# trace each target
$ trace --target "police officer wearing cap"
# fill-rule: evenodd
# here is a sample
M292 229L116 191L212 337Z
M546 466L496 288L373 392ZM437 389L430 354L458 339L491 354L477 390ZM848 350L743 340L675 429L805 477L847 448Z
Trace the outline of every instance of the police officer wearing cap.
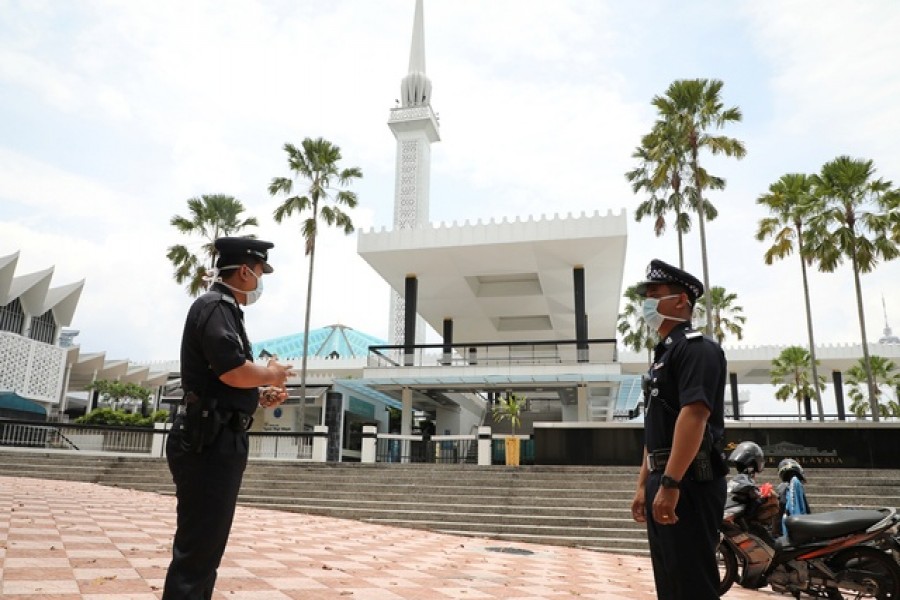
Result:
M253 304L263 292L263 276L274 271L268 263L268 252L273 243L249 238L225 237L216 240L217 263L209 278L212 284L209 290L194 301L186 318L181 347L181 372L184 401L178 410L166 446L168 464L176 487L177 519L172 558L165 581L163 600L209 600L212 596L217 572L231 528L237 498L248 456L247 430L260 403L267 407L282 403L287 397L284 385L292 367L270 360L265 367L254 364L250 344L244 327L242 306ZM259 387L264 385L262 402Z
M723 351L717 343L691 327L690 320L693 306L705 289L697 278L660 260L652 260L648 268L646 280L638 284L637 292L644 297L643 316L648 327L657 331L661 342L656 346L653 363L645 380L645 443L643 460L632 507L633 518L639 522L646 522L657 595L660 600L711 600L719 597L716 551L725 502L727 466L721 451L724 434L724 397L726 363Z

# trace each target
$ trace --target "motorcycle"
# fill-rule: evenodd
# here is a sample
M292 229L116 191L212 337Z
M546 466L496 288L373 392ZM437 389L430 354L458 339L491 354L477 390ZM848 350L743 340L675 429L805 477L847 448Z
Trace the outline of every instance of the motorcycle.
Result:
M900 516L894 508L838 510L824 513L790 516L784 521L788 534L776 539L771 535L772 528L771 495L766 498L748 475L737 475L729 485L729 495L722 526L722 538L718 551L720 562L720 594L724 594L735 582L746 588L759 589L768 585L777 592L800 598L801 594L834 600L853 598L900 599L900 566L890 554L881 549L893 543L900 523Z

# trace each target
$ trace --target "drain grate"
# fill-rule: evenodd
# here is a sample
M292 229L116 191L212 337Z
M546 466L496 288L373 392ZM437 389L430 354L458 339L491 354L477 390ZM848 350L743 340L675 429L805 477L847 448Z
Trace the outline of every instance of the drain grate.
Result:
M512 547L487 547L486 550L492 552L506 553L510 554L523 555L532 555L535 553L533 551L525 549Z

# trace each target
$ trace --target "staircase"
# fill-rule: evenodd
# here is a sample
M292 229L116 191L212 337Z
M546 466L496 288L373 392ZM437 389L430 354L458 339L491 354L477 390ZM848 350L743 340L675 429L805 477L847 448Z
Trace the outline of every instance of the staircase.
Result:
M637 467L577 467L573 466L485 467L462 464L321 464L278 461L251 461L245 474L239 501L243 505L366 521L381 524L505 540L569 546L623 553L647 552L645 528L631 519L630 508L637 472ZM171 495L175 490L164 459L37 452L0 451L0 475L83 481ZM807 495L815 513L848 506L900 506L900 471L829 469L807 469Z

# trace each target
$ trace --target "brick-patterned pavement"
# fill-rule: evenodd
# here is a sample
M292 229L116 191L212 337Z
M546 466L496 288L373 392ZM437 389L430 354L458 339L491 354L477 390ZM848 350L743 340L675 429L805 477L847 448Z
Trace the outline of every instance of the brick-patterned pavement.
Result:
M648 558L575 549L448 535L362 523L356 521L240 507L217 581L215 599L252 600L406 600L505 599L510 600L655 598ZM173 497L90 484L0 476L0 598L11 600L155 600L160 598L174 530L175 502ZM726 596L735 600L762 600L775 594L736 589Z

